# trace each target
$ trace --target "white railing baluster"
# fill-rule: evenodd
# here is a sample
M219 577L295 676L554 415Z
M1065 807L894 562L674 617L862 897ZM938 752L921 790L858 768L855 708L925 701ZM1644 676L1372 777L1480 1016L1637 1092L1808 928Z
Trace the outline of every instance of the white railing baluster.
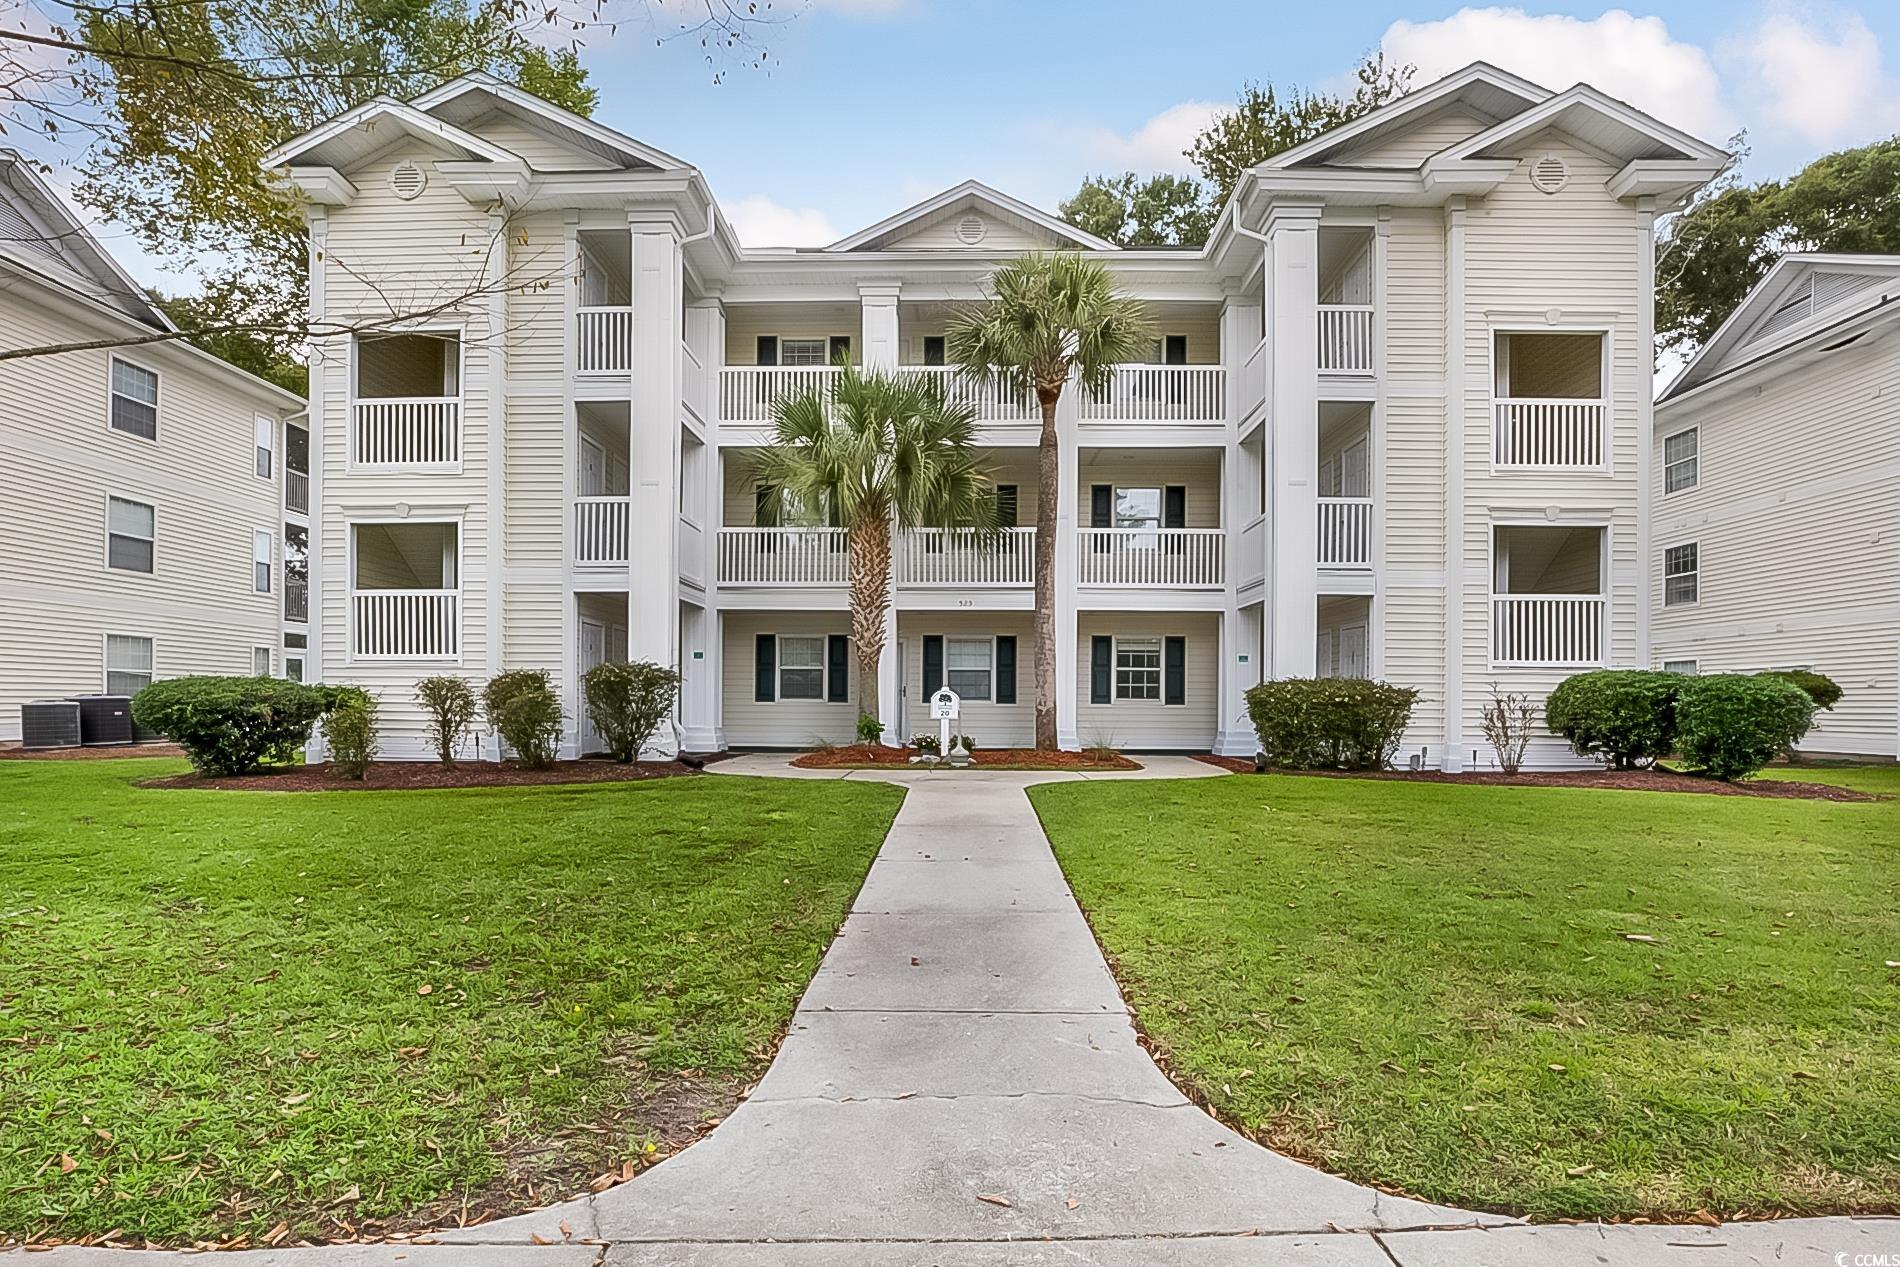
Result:
M459 654L460 595L457 591L423 590L364 590L351 595L352 657L358 659L430 659L453 658Z
M1322 373L1369 374L1373 372L1373 333L1374 307L1370 305L1322 305L1318 309L1318 368Z
M460 398L413 398L356 400L353 409L352 464L356 466L420 467L451 466L460 462Z
M576 498L575 503L576 520L574 562L578 565L619 565L627 562L630 511L628 498L624 496Z
M1600 469L1604 464L1607 409L1601 400L1512 398L1494 401L1493 462L1500 467L1544 469Z
M1369 567L1371 562L1371 532L1372 502L1370 498L1337 498L1323 497L1318 500L1318 541L1317 564L1322 567Z
M725 366L719 370L719 418L725 422L769 424L773 419L773 404L781 397L797 396L817 390L828 395L839 374L835 367Z
M627 306L588 306L577 309L576 368L581 374L624 374L630 371L632 334L632 308Z
M1597 595L1493 594L1492 603L1491 659L1496 665L1559 667L1601 665L1604 654L1606 599Z
M1114 366L1108 384L1098 392L1084 392L1079 413L1084 420L1125 421L1219 421L1225 417L1225 370L1219 366L1198 366L1134 364Z
M1225 534L1221 529L1090 528L1078 531L1078 580L1083 585L1202 588L1219 587L1224 582Z
M848 557L845 531L837 528L740 528L719 528L717 541L718 583L734 585L839 586L848 581Z

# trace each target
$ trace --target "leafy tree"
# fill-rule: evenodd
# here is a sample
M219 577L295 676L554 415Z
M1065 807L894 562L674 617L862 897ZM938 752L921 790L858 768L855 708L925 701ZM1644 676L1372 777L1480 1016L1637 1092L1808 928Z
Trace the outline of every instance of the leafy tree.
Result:
M1664 347L1689 350L1708 340L1784 252L1900 253L1900 136L1819 158L1790 178L1745 185L1732 177L1707 187L1686 210L1667 223L1660 234L1657 261L1657 338ZM1729 148L1741 150L1740 137Z
M308 367L296 359L283 336L271 328L267 305L260 305L250 279L225 276L214 279L200 295L165 296L154 291L153 297L173 323L188 332L189 341L225 361L298 394L307 395ZM265 309L260 321L260 307Z
M1410 65L1391 65L1379 51L1366 58L1354 71L1354 88L1346 95L1294 88L1283 93L1272 85L1249 84L1243 89L1233 110L1223 113L1198 134L1184 154L1198 167L1202 181L1162 174L1143 181L1130 172L1120 178L1092 177L1059 210L1065 221L1122 245L1201 245L1245 171L1282 152L1363 115L1406 93L1416 69Z
M840 374L828 392L822 387L774 401L774 440L759 456L761 476L803 506L830 506L834 522L845 529L853 640L858 661L860 718L879 716L877 675L883 649L894 529L965 529L980 537L995 533L997 522L993 485L974 446L974 408L946 398L941 384L932 377L867 371L840 360Z
M1072 375L1084 391L1104 389L1116 363L1143 359L1153 334L1143 303L1120 292L1105 268L1074 253L1030 254L1000 266L990 278L990 301L959 314L947 329L947 357L970 375L1036 399L1041 412L1038 464L1039 488L1035 544L1036 746L1044 751L1056 749L1056 634L1054 610L1056 515L1062 480L1055 416L1060 395Z

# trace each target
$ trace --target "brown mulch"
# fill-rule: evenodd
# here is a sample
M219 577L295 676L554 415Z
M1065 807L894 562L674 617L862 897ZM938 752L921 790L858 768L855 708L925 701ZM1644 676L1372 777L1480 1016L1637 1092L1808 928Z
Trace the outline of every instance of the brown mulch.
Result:
M1031 749L984 749L973 754L971 768L1016 770L1081 771L1136 770L1142 768L1139 763L1119 754L1106 758L1086 752L1046 751ZM790 764L800 768L815 769L855 768L882 769L920 769L908 760L916 754L912 749L891 746L854 744L812 751L795 758ZM946 762L934 768L950 769Z
M1601 769L1566 771L1524 771L1512 776L1500 772L1380 771L1271 771L1288 775L1507 786L1537 786L1713 794L1778 799L1806 799L1854 803L1874 802L1885 798L1837 785L1773 779L1760 779L1731 783L1655 768L1630 771ZM1197 760L1235 772L1250 773L1255 767L1251 760L1197 754Z
M1235 773L1252 773L1255 768L1254 760L1210 754L1193 754L1194 759L1215 767Z
M14 743L0 745L0 760L88 760L142 758L183 757L185 752L177 745L165 742L156 742L123 746L101 746L28 750Z
M650 780L694 775L700 771L676 761L623 765L604 758L557 762L545 769L531 770L489 762L461 762L449 769L434 762L371 762L362 781L349 780L334 772L328 763L277 768L245 776L211 777L195 772L145 780L140 785L155 788L207 788L223 790L284 791L393 790L569 784ZM703 763L716 759L694 757Z

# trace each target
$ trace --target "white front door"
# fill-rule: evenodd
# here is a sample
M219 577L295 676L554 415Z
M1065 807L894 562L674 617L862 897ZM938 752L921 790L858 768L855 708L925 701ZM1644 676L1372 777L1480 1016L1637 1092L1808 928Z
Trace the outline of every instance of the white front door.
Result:
M582 497L596 497L606 495L606 463L602 447L584 436L580 442L580 466L578 495Z
M1339 491L1338 495L1353 498L1369 497L1369 447L1367 438L1360 438L1346 448L1340 458Z
M607 655L607 628L599 622L583 619L581 623L580 666L582 674L604 662ZM583 753L601 751L602 744L585 707L583 694L581 701L581 749Z
M1338 634L1339 676L1353 678L1364 678L1368 676L1367 641L1367 627L1363 624L1354 624L1341 627Z

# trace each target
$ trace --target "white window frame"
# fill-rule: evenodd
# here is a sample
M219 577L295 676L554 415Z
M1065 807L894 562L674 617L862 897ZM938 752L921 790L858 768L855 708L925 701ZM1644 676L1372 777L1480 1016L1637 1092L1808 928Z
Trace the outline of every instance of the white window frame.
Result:
M1661 672L1682 674L1692 676L1699 675L1699 661L1694 658L1683 658L1679 659L1666 659L1661 661L1659 667Z
M830 633L790 634L776 633L775 638L775 665L776 683L775 702L810 703L826 703L829 698L829 673L828 658ZM809 673L815 668L818 674L818 692L816 696L800 695L789 697L785 689L785 674L790 667L791 671ZM818 645L817 664L788 665L785 653L785 642L787 638L813 641Z
M156 576L157 555L156 546L157 522L157 509L155 503L148 503L134 497L107 492L103 505L105 533L102 562L108 571L133 576ZM145 507L151 511L153 524L151 538L139 538L133 534L113 532L111 504L114 500ZM125 537L130 540L148 540L152 549L152 567L148 570L115 567L111 561L111 541L115 535Z
M1615 351L1615 327L1600 320L1538 325L1526 319L1487 323L1488 338L1485 362L1485 393L1489 401L1486 434L1488 468L1495 473L1526 474L1531 476L1576 474L1611 475L1616 470L1614 383ZM1497 458L1498 407L1501 402L1536 398L1498 395L1497 382L1497 352L1499 335L1600 335L1599 395L1593 398L1574 398L1579 403L1596 403L1603 408L1602 462L1601 466L1556 467L1534 467L1499 465Z
M1677 431L1663 438L1662 449L1663 493L1665 497L1694 490L1700 486L1700 456L1699 425L1694 425ZM1670 442L1685 436L1694 437L1694 450L1689 457L1670 461L1667 456ZM1670 487L1670 470L1688 465L1692 473L1687 483L1675 488Z
M111 694L111 676L113 671L110 660L111 641L114 637L143 640L149 644L150 652L149 683L159 681L157 647L159 642L152 634L141 631L109 630L101 634L101 689L103 693ZM131 671L121 669L121 673Z
M113 355L108 359L108 405L106 421L109 431L156 445L158 438L159 413L164 396L161 372L148 365L128 357ZM149 404L153 411L153 435L148 437L117 426L114 420L113 401L120 396L113 382L114 367L120 363L150 375L153 381L153 399ZM141 406L149 402L134 401Z
M1668 544L1662 547L1662 606L1672 610L1698 606L1700 601L1700 559L1699 539ZM1669 583L1672 577L1687 576L1693 579L1694 597L1687 600L1669 601ZM1668 570L1670 552L1685 548L1692 549L1695 555L1693 568L1687 571L1672 573Z
M815 336L780 336L775 336L778 340L778 368L822 368L831 365L830 350L832 336L827 335ZM801 361L796 363L788 362L786 358L786 348L793 343L802 344L817 343L820 350L820 358L817 362Z
M253 470L256 477L266 482L274 482L277 462L276 421L263 415L254 415L254 461Z
M274 648L266 644L254 644L252 648L252 676L260 676L267 677L272 676L272 669L275 661ZM257 668L260 653L261 653L264 667L261 673Z
M345 586L347 607L345 663L420 663L461 665L464 656L466 611L460 600L464 595L466 535L464 516L458 513L444 514L418 508L408 516L373 514L347 517L342 524L346 535ZM442 525L453 524L456 529L455 567L457 586L436 592L455 595L458 624L455 655L451 656L402 657L371 656L366 658L357 656L355 631L357 584L357 548L356 527L373 525L398 525L412 523ZM314 603L316 587L312 584L311 593Z
M267 529L255 529L253 535L252 578L253 592L262 595L273 594L275 566L275 533Z
M962 699L985 703L993 703L996 695L996 640L994 635L949 634L943 634L944 648L943 684L957 693ZM988 647L987 681L981 696L964 693L951 683L952 667L950 661L950 652L952 643L983 644ZM977 671L972 669L959 669L955 672L969 674Z
M1161 704L1165 701L1165 658L1166 638L1160 635L1113 635L1112 640L1112 680L1111 703ZM1151 644L1155 660L1153 668L1154 693L1152 697L1145 694L1137 696L1124 693L1124 673L1145 675L1151 671L1144 666L1124 668L1122 664L1124 644ZM1143 646L1140 650L1144 655L1147 649ZM1130 647L1132 654L1138 648Z

